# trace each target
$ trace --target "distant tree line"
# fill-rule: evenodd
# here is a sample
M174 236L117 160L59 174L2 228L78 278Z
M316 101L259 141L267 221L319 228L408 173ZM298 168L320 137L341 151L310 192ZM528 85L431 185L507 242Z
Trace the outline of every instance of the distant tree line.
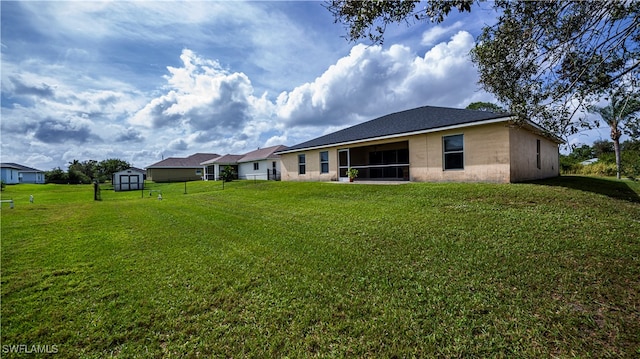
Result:
M561 173L566 174L594 175L601 176L616 176L617 172L616 160L616 156L613 142L606 140L594 141L593 145L584 145L574 148L570 154L560 156L560 161ZM635 180L640 179L640 139L623 141L620 145L621 159L621 175ZM587 161L592 163L585 163Z
M45 172L45 179L47 183L69 184L87 184L96 181L103 183L111 180L113 174L131 167L128 162L118 159L109 159L101 161L91 160L80 161L75 159L69 163L67 172L58 167L49 171Z

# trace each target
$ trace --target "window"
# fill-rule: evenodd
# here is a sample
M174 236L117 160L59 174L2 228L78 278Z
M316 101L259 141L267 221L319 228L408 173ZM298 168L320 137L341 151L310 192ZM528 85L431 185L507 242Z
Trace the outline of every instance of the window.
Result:
M306 159L305 154L299 154L298 157L299 175L303 175L306 174Z
M464 169L464 155L463 146L464 142L462 133L461 135L445 136L443 138L443 169L446 170L460 169Z
M541 169L541 143L539 139L537 140L536 141L536 165L538 169Z
M329 156L328 151L322 151L324 152L320 152L320 165L321 173L328 173L329 171Z
M255 162L254 164L253 162L253 167L254 171L258 171L259 169L259 162Z
M202 175L202 169L196 169L195 172L195 174L199 176Z

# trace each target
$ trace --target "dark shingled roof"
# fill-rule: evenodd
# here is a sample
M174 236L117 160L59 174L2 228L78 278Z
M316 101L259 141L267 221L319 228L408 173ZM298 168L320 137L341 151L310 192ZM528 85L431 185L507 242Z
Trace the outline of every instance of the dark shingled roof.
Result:
M319 147L343 143L377 138L382 137L429 130L490 120L509 117L509 114L501 114L484 111L425 106L387 115L329 134L292 146L281 152L288 152L302 149Z

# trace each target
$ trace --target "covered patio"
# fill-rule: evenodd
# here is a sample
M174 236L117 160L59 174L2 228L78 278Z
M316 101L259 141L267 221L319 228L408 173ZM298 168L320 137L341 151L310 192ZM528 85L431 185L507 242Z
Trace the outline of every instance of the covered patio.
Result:
M347 170L353 168L358 170L358 175L357 180L380 181L409 181L409 146L408 141L397 142L342 149L338 150L339 181L348 181Z

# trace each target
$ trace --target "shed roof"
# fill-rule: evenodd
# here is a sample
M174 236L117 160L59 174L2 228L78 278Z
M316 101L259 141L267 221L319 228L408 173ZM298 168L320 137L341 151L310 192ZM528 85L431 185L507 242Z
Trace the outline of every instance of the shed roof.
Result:
M146 171L135 167L131 167L126 169L113 173L116 174L124 172L137 172L141 174L145 174L146 172Z
M510 120L511 115L484 111L425 106L417 108L398 112L387 115L350 127L301 143L280 151L280 153L292 152L303 149L312 148L384 137L437 129L488 121Z
M146 167L147 169L150 168L199 168L202 166L200 164L205 161L220 157L218 154L208 153L197 153L185 158L174 157L170 157Z

